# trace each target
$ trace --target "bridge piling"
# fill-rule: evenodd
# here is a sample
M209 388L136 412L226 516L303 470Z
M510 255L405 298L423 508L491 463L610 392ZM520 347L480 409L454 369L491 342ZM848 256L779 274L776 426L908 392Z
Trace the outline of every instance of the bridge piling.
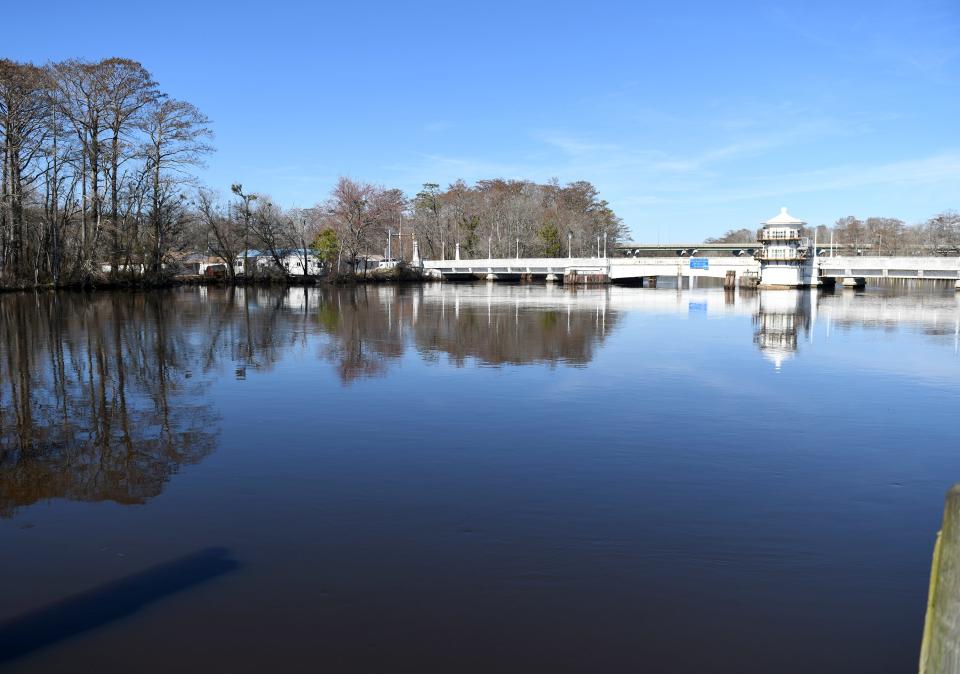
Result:
M861 288L865 287L866 283L866 279L863 277L844 277L842 281L842 285L846 288Z

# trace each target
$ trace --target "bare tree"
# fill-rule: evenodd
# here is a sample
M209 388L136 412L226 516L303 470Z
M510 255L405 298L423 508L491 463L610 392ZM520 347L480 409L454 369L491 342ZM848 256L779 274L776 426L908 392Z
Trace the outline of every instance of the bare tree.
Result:
M194 106L184 101L166 99L151 107L142 118L141 128L146 137L143 150L146 161L146 169L150 177L151 206L150 211L151 230L150 251L150 265L154 274L159 274L164 257L170 249L170 228L180 222L173 216L177 206L170 202L170 198L180 199L178 189L194 181L190 169L203 165L203 157L214 150L207 142L213 136L209 126L209 119Z
M446 236L441 216L443 205L439 184L435 183L425 183L422 190L412 199L414 225L420 244L428 255L434 258L445 253Z
M78 160L81 177L81 204L80 255L76 265L86 280L93 274L93 256L101 230L102 199L101 194L101 160L103 153L103 135L106 130L106 101L102 73L96 64L70 59L53 65L54 80L59 91L54 100L60 107L59 112L70 125L78 141L81 151Z
M286 275L287 271L284 265L284 258L287 250L293 246L294 240L292 226L287 215L268 197L261 196L257 202L256 207L251 214L250 223L252 235L257 244L259 249L269 255L275 269L280 273Z
M110 58L100 62L95 66L102 81L104 122L109 134L106 147L107 164L105 168L110 184L110 230L111 248L109 257L111 262L111 275L116 275L119 267L121 240L124 233L120 220L120 168L127 160L133 157L138 149L131 136L137 127L137 117L160 100L161 95L149 72L140 63L128 59Z
M404 206L405 200L401 192L341 177L323 208L329 226L335 231L341 247L341 253L338 260L338 271L344 252L351 267L355 269L358 262L365 259L371 250L375 249L385 240L390 223L396 222Z
M288 219L290 230L290 237L295 249L295 254L302 265L305 274L309 274L309 257L312 252L311 250L321 231L322 222L317 208L303 209L294 208L288 214Z
M2 173L2 192L3 208L0 214L0 269L6 275L23 277L30 273L32 265L28 246L24 207L24 190L41 175L40 171L30 171L41 155L46 130L44 110L46 78L42 70L35 66L2 59L0 63L0 138L3 162Z
M927 220L923 227L926 233L927 244L934 254L950 254L955 255L960 253L960 212L949 210L941 213Z
M740 229L733 229L729 230L724 234L718 237L711 237L704 240L704 243L752 243L756 241L757 231L745 228Z
M242 222L228 213L217 202L215 195L207 189L199 189L197 195L198 218L208 235L207 245L212 253L223 261L227 269L229 278L232 283L236 280L235 263L241 252L246 250L246 232Z
M257 273L256 264L251 272L249 263L251 227L253 213L252 206L253 202L257 200L258 195L244 192L242 184L238 183L231 184L231 192L238 197L240 201L239 206L234 209L234 217L237 218L242 226L243 246L243 272L245 277L255 277Z

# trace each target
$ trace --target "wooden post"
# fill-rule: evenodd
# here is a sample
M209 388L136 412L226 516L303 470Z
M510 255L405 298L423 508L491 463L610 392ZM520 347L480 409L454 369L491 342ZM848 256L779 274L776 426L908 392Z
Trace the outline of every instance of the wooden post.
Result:
M921 647L919 670L920 674L960 674L960 483L953 486L947 494L941 531L938 533L934 549L927 608Z

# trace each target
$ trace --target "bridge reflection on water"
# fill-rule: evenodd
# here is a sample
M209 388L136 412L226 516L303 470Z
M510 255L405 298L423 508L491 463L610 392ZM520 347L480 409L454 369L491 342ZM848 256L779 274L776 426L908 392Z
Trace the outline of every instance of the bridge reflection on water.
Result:
M658 314L697 314L712 318L739 316L751 317L754 327L754 342L764 356L778 368L797 353L803 340L813 340L813 327L819 322L825 324L827 337L834 331L856 327L885 330L908 328L933 337L952 340L955 351L960 352L960 296L951 290L938 292L917 287L863 290L786 289L757 291L709 289L692 290L638 289L613 287L566 290L560 287L471 285L446 287L430 286L423 291L423 301L454 309L456 315L466 307L492 315L512 306L517 312L535 309L561 310L567 317L595 314L594 327L603 337L625 311Z
M470 358L489 366L535 364L586 366L619 324L624 313L694 315L710 318L748 317L754 325L753 340L760 352L778 368L802 349L802 342L813 340L813 327L822 324L828 339L833 331L855 328L887 330L907 329L950 342L960 350L960 294L949 288L933 288L911 281L899 281L869 289L724 290L718 287L641 289L610 286L572 288L550 284L436 283L413 287L363 286L351 289L292 288L284 292L269 288L197 289L197 296L179 292L178 303L189 303L188 316L197 313L196 298L211 306L203 310L215 317L216 330L210 333L204 368L209 369L220 356L233 362L238 379L249 370L270 369L289 345L275 337L293 331L306 337L318 331L328 338L318 353L335 365L344 384L359 377L380 376L412 346L427 361L443 356L459 367Z

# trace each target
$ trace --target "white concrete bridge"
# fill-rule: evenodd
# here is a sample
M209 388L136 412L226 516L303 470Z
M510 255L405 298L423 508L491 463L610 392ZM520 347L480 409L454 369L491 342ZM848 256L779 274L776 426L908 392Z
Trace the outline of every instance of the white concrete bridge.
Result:
M460 259L460 244L453 260L421 261L415 240L413 262L435 277L448 279L527 280L540 279L578 285L616 283L638 285L656 285L659 277L674 277L677 287L694 287L697 278L723 278L725 287L741 285L775 288L792 288L825 285L864 286L868 279L913 279L951 282L960 291L960 257L888 257L836 256L833 241L824 249L804 233L806 222L791 215L784 206L779 214L763 222L756 242L684 244L659 244L625 243L615 247L623 256L607 257L605 239L602 250L597 238L597 257L522 258L518 255L512 259Z
M695 258L683 257L545 258L472 259L462 260L423 260L424 271L434 276L452 280L486 279L491 280L519 280L524 278L575 283L639 283L644 279L660 277L705 278L726 278L731 271L737 279L746 275L758 275L760 264L750 257L724 257Z
M829 279L841 279L846 286L860 284L867 279L880 279L884 278L901 279L953 280L960 290L960 257L846 257L819 257L817 261L821 281Z
M738 284L743 277L759 277L762 262L751 257L730 256L691 257L515 258L448 260L423 260L423 268L429 274L451 280L487 279L492 280L519 280L523 278L580 283L640 283L645 279L667 277L686 279L709 278L727 279L730 274ZM951 281L960 289L960 257L816 257L815 262L821 284L839 282L845 285L862 285L869 279L909 279Z

